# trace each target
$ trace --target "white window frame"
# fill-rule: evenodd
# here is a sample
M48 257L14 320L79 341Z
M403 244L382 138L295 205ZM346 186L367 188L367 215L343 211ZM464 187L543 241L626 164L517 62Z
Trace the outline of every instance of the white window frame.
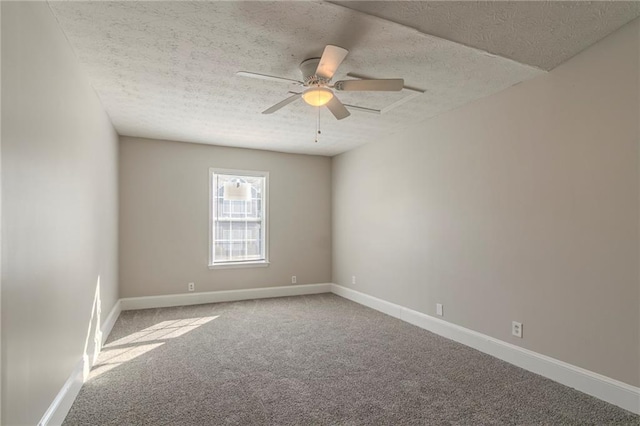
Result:
M216 168L209 168L209 193L208 197L209 205L209 269L245 268L254 267L265 267L269 266L269 228L268 224L269 210L269 172L263 171L258 171ZM221 174L243 176L264 177L264 191L262 195L262 230L263 236L262 240L264 259L258 260L215 262L214 258L215 254L215 223L216 219L214 216L215 212L214 207L215 198L214 196L217 189L214 184L214 175Z

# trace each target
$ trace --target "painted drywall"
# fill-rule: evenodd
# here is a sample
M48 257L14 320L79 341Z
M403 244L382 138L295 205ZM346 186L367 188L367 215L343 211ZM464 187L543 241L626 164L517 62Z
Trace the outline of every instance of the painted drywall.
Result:
M94 346L94 334L98 317L107 315L118 299L117 278L117 136L95 93L84 76L74 55L46 2L2 2L2 185L2 425L37 424L85 352L91 357ZM93 305L99 281L101 309Z
M331 277L331 177L331 160L327 157L302 155L125 137L120 142L120 297L131 297L186 293L188 282L195 282L196 291L228 290L289 285L294 274L298 284L329 282ZM269 171L269 267L209 270L209 167L228 169Z
M1 168L2 148L1 150L2 142L2 137L1 124L2 120L1 113L2 108L1 83L0 86L0 424L2 417L2 370L2 340L1 336L2 326L2 312L1 308L2 304L2 300L1 296L2 292L2 282L1 278L2 274L2 177ZM0 47L1 45L1 23L2 9L0 6ZM0 56L0 82L2 73L1 70L1 53Z
M639 80L638 51L640 21L636 20L545 75L332 159L333 282L433 316L438 302L445 306L442 319L636 386L640 385L639 232ZM523 322L523 339L511 336L511 321Z

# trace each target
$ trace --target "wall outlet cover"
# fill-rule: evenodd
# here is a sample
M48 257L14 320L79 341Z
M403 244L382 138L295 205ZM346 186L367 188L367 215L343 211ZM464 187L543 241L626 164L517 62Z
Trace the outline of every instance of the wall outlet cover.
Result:
M436 314L440 316L443 316L443 305L439 303L437 303L436 306Z
M522 338L523 332L523 327L522 323L514 321L512 321L512 335L518 337L518 338Z

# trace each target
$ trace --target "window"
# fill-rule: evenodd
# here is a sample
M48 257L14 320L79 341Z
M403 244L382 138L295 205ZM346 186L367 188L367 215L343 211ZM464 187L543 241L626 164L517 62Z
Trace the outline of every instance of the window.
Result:
M211 239L209 268L225 267L262 266L268 266L267 246L268 178L268 172L210 169L210 233Z

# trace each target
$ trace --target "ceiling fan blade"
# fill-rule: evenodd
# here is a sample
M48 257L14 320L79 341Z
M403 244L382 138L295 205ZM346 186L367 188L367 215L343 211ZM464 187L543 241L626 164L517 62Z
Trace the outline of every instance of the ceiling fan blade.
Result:
M379 79L375 80L371 79L363 79L361 80L347 80L339 81L334 84L334 89L341 91L400 91L404 86L404 79Z
M335 117L338 120L344 119L350 115L350 113L338 98L335 95L326 105L330 111Z
M291 79L286 78L267 75L250 72L242 71L237 71L236 75L240 76L253 78L272 81L291 84L294 83L301 85L303 85L303 82Z
M324 50L315 73L319 77L324 78L328 80L332 78L340 65L348 53L348 50L334 45L327 45Z
M275 112L285 106L293 102L301 97L299 94L295 94L274 105L266 110L261 113L263 114L271 114Z

